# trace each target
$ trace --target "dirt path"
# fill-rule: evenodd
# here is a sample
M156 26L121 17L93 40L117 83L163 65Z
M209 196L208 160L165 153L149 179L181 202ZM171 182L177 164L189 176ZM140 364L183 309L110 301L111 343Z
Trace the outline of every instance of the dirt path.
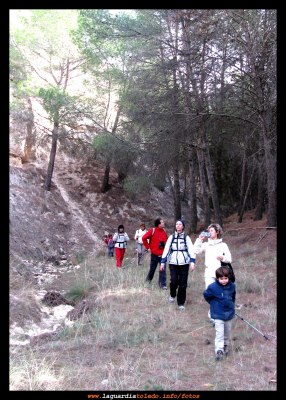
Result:
M67 204L69 209L74 217L84 228L89 237L96 243L98 244L102 244L102 241L95 235L94 235L92 227L87 220L84 215L84 214L80 208L78 203L74 202L70 197L65 189L61 184L57 174L58 173L54 171L53 176L53 180L54 182L57 186L64 200Z

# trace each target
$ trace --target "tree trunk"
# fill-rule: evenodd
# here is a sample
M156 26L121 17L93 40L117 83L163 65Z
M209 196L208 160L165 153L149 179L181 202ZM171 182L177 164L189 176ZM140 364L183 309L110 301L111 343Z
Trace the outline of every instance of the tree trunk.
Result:
M265 159L266 163L267 183L268 205L268 209L267 226L277 227L277 204L276 183L276 165L275 156L271 150L271 146L269 146L269 141L266 136L264 139Z
M108 186L110 169L111 159L108 159L106 162L105 172L101 189L101 192L104 193L108 190ZM121 107L119 107L117 111L117 112L114 124L112 130L112 135L115 135L117 128L121 111ZM118 177L119 179L120 182L120 177Z
M201 150L197 150L197 155L199 163L199 170L200 176L201 186L203 193L203 197L204 217L205 215L204 222L204 229L207 230L207 227L210 225L211 221L211 217L209 201L209 197L207 187L206 179L204 169L204 156Z
M263 71L261 66L254 66L253 69L255 76L255 88L257 93L258 105L258 109L259 123L260 123L265 155L265 161L267 181L268 209L268 213L267 222L268 226L277 227L277 205L276 182L276 155L274 150L272 141L273 137L270 133L272 129L270 127L271 125L268 119L264 101L264 94L265 88L263 85L263 81L261 77Z
M267 195L266 188L266 175L264 162L265 162L263 147L263 138L261 133L260 132L259 139L259 148L261 149L258 153L258 191L256 209L254 220L261 220L265 211L265 199Z
M276 189L277 185L276 178L276 153L273 140L275 136L274 132L276 127L271 124L271 118L269 115L272 107L276 107L271 99L276 97L275 89L271 94L271 87L268 83L268 80L272 74L276 74L275 67L272 56L275 46L275 42L273 39L276 35L276 26L272 21L273 16L271 11L265 10L264 17L264 27L263 31L268 33L264 35L264 39L257 42L257 38L254 34L250 34L249 30L251 25L248 20L248 12L244 13L243 17L243 27L245 34L245 46L250 67L253 78L253 84L255 91L255 101L257 105L257 114L264 144L266 173L267 179L268 211L267 224L273 227L277 227L277 198ZM256 48L256 43L260 43L260 46Z
M255 170L256 164L254 164L252 172L247 189L245 194L243 203L241 209L238 221L238 223L241 223L242 221L243 216L246 203L250 189L251 185Z
M178 165L177 163L173 166L174 178L174 208L175 214L174 212L175 220L181 219L181 198L180 191L179 172Z
M33 134L34 122L34 117L32 108L32 104L30 98L28 98L29 108L29 119L26 125L27 132L26 135L24 148L24 152L25 156L22 160L23 163L36 161L36 138L35 131Z
M223 226L223 222L221 217L219 204L213 173L210 155L209 150L208 143L205 137L205 131L203 135L204 140L205 152L204 154L207 173L210 189L213 205L215 218L215 222L219 224L222 228ZM205 127L202 128L205 129Z
M197 209L196 188L195 176L194 163L194 151L192 147L190 147L189 152L189 165L190 185L190 204L191 202L190 211L190 233L196 233L197 231Z
M57 147L58 133L58 128L59 124L58 123L54 123L54 126L52 134L52 145L50 155L49 163L48 167L47 174L44 187L45 190L50 191L51 183L51 181L53 173L55 159Z
M108 188L109 177L110 169L110 160L107 160L106 164L105 169L104 177L101 189L102 194L103 193L107 192Z
M240 195L239 202L238 211L237 215L239 216L240 214L243 202L243 196L245 184L245 180L246 164L246 154L247 140L245 140L245 144L243 156L242 174L241 177Z
M174 216L175 222L177 219L181 219L181 210L179 210L181 203L179 203L180 205L178 209L177 207L177 194L178 186L176 189L177 184L176 183L176 178L174 178L174 185L173 185L171 177L169 171L167 171L167 176L169 183L170 189L173 197L174 211ZM180 189L179 187L179 191L180 193Z

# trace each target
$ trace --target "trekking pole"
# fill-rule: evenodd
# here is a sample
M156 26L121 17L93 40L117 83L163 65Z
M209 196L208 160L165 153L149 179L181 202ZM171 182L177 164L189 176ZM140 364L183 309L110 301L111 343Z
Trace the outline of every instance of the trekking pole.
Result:
M238 317L254 329L260 334L267 340L268 340L270 339L254 327L248 322L243 318L237 314L236 313L234 314Z
M126 268L132 264L138 259L140 259L143 255L147 253L147 250L146 250L138 257L137 255L135 258L132 262L128 264L124 267L121 268L124 269Z

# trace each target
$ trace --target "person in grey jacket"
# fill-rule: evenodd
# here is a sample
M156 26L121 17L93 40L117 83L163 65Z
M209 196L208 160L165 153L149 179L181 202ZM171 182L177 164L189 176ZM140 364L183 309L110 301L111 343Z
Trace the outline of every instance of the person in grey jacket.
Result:
M216 361L222 358L223 354L227 355L228 353L229 338L231 330L231 321L235 315L235 301L236 293L235 284L229 280L230 272L228 266L221 266L216 271L216 281L210 284L203 294L205 299L210 305L210 310L211 318L214 320L216 332L215 343L215 347Z
M177 296L177 303L180 309L185 309L184 305L186 300L186 292L189 269L194 270L195 268L195 257L196 259L195 249L189 236L184 233L185 224L183 220L176 220L176 232L168 238L162 255L160 271L164 270L167 260L169 261L170 277L170 296L169 301L173 303Z
M137 251L138 261L138 265L142 265L144 260L145 250L146 250L142 240L142 238L147 232L146 228L144 223L140 223L140 229L136 230L135 236L134 238L136 241Z

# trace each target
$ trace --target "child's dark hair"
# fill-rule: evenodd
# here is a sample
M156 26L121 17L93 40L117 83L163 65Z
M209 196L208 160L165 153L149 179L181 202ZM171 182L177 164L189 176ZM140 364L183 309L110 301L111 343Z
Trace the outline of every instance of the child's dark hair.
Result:
M228 266L223 266L219 267L216 271L216 277L217 279L222 277L226 277L230 278L230 270Z

